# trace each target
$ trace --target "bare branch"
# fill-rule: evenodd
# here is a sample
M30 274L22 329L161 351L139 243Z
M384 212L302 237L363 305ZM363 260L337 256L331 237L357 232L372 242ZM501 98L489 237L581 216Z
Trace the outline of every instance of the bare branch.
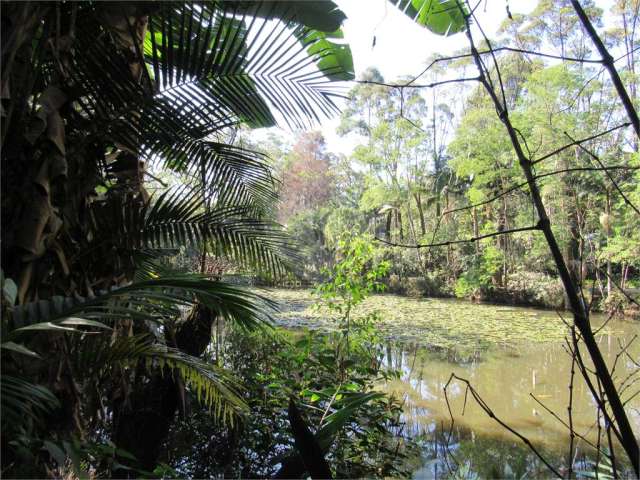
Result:
M636 474L640 471L640 452L636 438L615 385L599 347L593 335L589 320L589 314L584 303L577 293L577 286L573 279L554 233L538 186L535 180L530 160L525 154L516 132L507 111L498 98L497 94L488 77L488 73L475 46L470 24L470 18L465 16L467 27L465 31L475 63L481 78L481 83L494 104L497 115L505 127L520 165L527 180L533 202L538 214L540 227L543 232L565 290L573 315L574 324L580 332L597 374L598 381L601 382L620 433L619 439L633 466ZM585 381L590 382L588 373L580 357L578 348L576 349L578 361ZM617 426L610 422L612 429ZM494 68L499 69L497 61Z
M570 143L563 146L535 160L530 161L533 166L534 165L555 155L573 146L582 144L600 137L610 133L621 128L625 128L631 125L631 123L627 122L622 124L621 124L604 131L583 139L578 140L574 140ZM565 135L567 135L565 131Z
M400 244L388 241L378 237L375 237L376 240L391 246L416 249L424 248L428 248L458 244L475 242L484 239L507 234L541 229L540 225L539 225L518 228L498 231L467 239L453 240L438 243L420 244L412 245L404 244Z
M567 476L568 478L572 478L573 466L573 455L574 443L576 435L573 423L573 395L575 372L576 358L574 354L571 359L572 361L571 366L569 387L569 398L567 410L568 411L569 429L569 433L570 439L568 457L569 468ZM575 329L574 325L571 329Z
M542 455L534 446L529 439L511 427L499 418L491 409L474 388L468 380L458 376L454 373L452 373L449 378L449 379L443 388L447 406L453 427L454 419L448 396L448 387L454 379L465 384L467 389L471 394L473 398L480 407L490 418L494 420L504 428L520 439L524 443L528 446L530 450L534 453L551 472L559 478L563 477Z
M605 170L607 176L623 199L625 203L629 206L640 216L640 211L628 198L621 189L618 184L607 170ZM599 157L579 143L576 143L578 147L590 156L603 168L603 164ZM565 132L565 134L569 139L573 140L569 134Z
M602 60L592 59L584 59L540 52L524 49L502 46L504 47L498 47L492 50L483 50L476 52L480 55L485 55L497 52L505 51L524 54L531 55L577 63L583 63L602 64ZM440 62L450 61L473 57L473 53L469 53L465 54L462 54L436 58L421 72L410 81L402 86L409 87L419 78L426 74L433 66Z
M370 80L359 80L355 81L356 83L382 86L390 88L402 89L407 88L433 88L441 85L453 83L462 83L472 81L479 81L479 77L462 77L464 78L459 78L440 81L427 84L392 84L383 82L379 82Z
M565 173L584 171L595 171L618 170L639 170L640 167L635 167L623 165L611 165L613 166L593 167L576 167L557 170L533 176L534 180L538 180L543 178ZM525 181L507 188L489 199L466 206L448 210L442 212L442 217L448 214L466 210L484 205L493 202L506 195L525 186L529 183Z
M565 427L568 429L571 429L570 425L561 418L553 411L537 398L533 393L529 393L530 397L539 405ZM598 449L597 445L590 441L583 435L576 433L574 434L582 440L587 444L595 449Z

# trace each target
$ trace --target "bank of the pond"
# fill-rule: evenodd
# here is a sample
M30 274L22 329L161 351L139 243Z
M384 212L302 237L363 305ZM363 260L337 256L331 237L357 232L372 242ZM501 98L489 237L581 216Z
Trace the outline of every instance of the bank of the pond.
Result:
M560 279L540 273L519 271L508 275L505 285L471 285L463 281L459 281L453 284L447 284L436 278L412 277L401 277L392 275L384 281L388 293L415 298L446 298L468 300L476 303L480 303L559 310L564 310L566 306L566 296ZM628 299L639 294L640 289L632 289L622 292L616 289L604 297L600 287L583 292L593 312L605 313L627 318L640 319L640 307Z

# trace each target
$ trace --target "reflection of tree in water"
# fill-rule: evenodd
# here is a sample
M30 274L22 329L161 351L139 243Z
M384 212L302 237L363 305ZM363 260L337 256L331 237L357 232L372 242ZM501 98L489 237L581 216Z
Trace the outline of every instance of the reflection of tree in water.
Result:
M471 432L467 432L465 440L460 441L455 455L469 463L472 472L476 473L482 478L521 478L525 477L536 478L541 474L548 473L545 468L532 452L521 444L513 442L507 442L497 439L476 436Z
M485 435L479 435L470 429L455 427L452 431L447 424L436 425L433 421L430 432L425 428L419 436L423 449L423 465L413 478L463 478L467 479L484 478L534 478L545 477L548 472L538 458L524 445L516 441L509 441ZM541 448L543 455L555 465L562 465L564 458L549 449ZM577 466L584 465L584 458L576 463Z
M460 349L440 347L437 346L426 348L418 343L394 340L387 340L383 361L385 365L401 372L403 376L412 378L416 375L422 375L421 366L426 362L436 359L440 361L462 366L465 365L473 365L479 363L482 359L482 355L487 349L474 348Z
M530 393L562 417L567 403L570 358L558 343L524 344L517 349L494 348L483 350L462 351L428 348L399 341L388 341L383 352L383 362L400 372L400 378L387 382L387 388L403 398L403 418L406 435L423 440L423 465L414 478L445 477L456 464L445 452L451 452L459 462L461 477L477 475L481 478L508 478L522 475L527 472L527 476L545 475L545 466L527 447L488 416L469 397L464 408L465 385L454 381L448 389L456 426L448 446L442 431L448 432L450 420L441 390L452 372L468 378L495 413L510 426L529 438L559 473L566 467L567 430L530 397ZM592 440L596 432L593 401L584 385L574 385L574 426ZM633 336L628 324L620 322L607 334L599 338L604 344L612 338L625 342ZM589 461L595 460L595 453L581 444L574 465L575 470L590 470ZM615 361L616 349L603 348L610 362ZM628 374L634 369L619 362L618 368Z

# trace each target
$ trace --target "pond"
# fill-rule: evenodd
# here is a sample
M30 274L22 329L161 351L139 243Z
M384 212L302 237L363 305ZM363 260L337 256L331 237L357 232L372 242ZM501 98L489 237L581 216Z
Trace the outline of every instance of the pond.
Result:
M451 299L414 299L392 295L377 295L370 298L356 311L356 315L378 310L381 316L379 327L387 339L385 363L402 372L402 377L381 387L404 400L405 433L419 440L423 446L421 459L417 459L414 478L446 478L454 464L465 477L497 478L548 477L549 473L534 454L517 438L484 412L465 390L465 383L453 381L447 390L454 421L452 425L443 390L452 373L467 379L498 418L527 438L559 470L566 468L569 445L568 430L549 411L566 421L572 362L563 345L567 329L558 313L544 310L476 304ZM619 351L632 342L616 363L615 380L631 384L622 395L623 401L637 393L640 381L637 364L640 359L640 340L631 342L640 330L637 322L610 319L598 333L597 340L611 367ZM326 329L336 327L327 312L313 309L314 298L308 290L269 290L267 295L280 303L281 311L277 316L277 323L284 326ZM587 469L594 450L587 442L596 443L597 429L595 404L584 382L576 373L573 392L573 422L575 430L585 438L576 440L575 469ZM627 402L626 407L636 434L640 436L640 393ZM592 324L602 325L606 318L594 315Z

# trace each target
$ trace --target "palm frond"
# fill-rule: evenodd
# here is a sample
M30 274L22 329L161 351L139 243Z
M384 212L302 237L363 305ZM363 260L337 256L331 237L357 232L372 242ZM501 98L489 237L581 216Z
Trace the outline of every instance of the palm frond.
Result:
M275 188L265 158L257 153L204 140L214 134L220 134L230 127L243 123L253 126L270 126L276 123L273 111L290 126L301 127L312 121L320 122L320 114L329 115L337 111L332 99L334 91L330 81L352 77L351 56L347 46L336 43L342 36L339 26L344 16L332 2L211 2L202 3L162 2L151 15L143 53L156 88L151 91L132 79L129 70L131 52L123 52L118 43L118 38L104 21L106 11L117 16L117 8L107 4L83 4L78 8L77 42L88 47L74 49L70 57L69 76L73 92L74 114L81 121L91 120L91 131L98 136L107 134L118 147L132 152L149 162L160 158L170 168L195 170L206 169L208 183L229 203L251 204L262 209L273 203Z
M235 417L247 413L248 407L239 394L239 385L233 378L228 371L214 365L204 362L197 358L190 356L179 350L156 344L144 356L147 367L171 368L179 372L185 383L194 394L199 402L209 408L223 423L233 425Z
M48 389L43 386L34 384L24 379L9 375L3 374L0 377L0 396L3 430L8 426L12 428L22 424L27 420L33 420L38 421L41 417L59 406L59 401Z
M85 373L94 375L94 379L109 376L114 366L125 370L142 365L149 372L158 369L162 372L181 376L185 385L195 396L200 403L210 409L216 418L226 424L233 424L237 417L245 414L248 408L241 396L241 387L231 373L225 369L189 355L179 350L159 343L151 335L138 335L130 337L119 337L113 341L107 337L85 339L79 340L75 353L75 362L82 365Z
M217 142L198 140L187 141L162 147L160 151L165 166L177 171L184 172L196 178L203 178L207 191L214 193L216 206L227 205L255 207L257 216L269 212L275 206L277 199L277 183L272 174L267 155L240 147Z
M12 334L14 330L38 323L49 322L54 326L62 324L70 318L77 318L106 323L119 319L129 318L135 321L147 321L161 323L168 318L174 319L180 316L181 312L199 302L209 307L219 315L248 329L267 326L270 319L269 312L277 308L275 303L253 292L221 282L212 281L200 275L186 274L137 282L127 286L104 292L94 298L56 296L49 300L43 300L15 307L11 314ZM12 335L29 333L22 330Z
M144 204L134 201L122 203L117 197L113 202L106 201L103 205L96 205L95 210L96 227L95 242L114 242L126 251L147 248L174 248L184 245L199 246L206 242L209 250L217 255L228 257L240 266L254 268L263 273L274 275L282 274L297 258L297 247L279 224L266 220L256 219L254 206L229 207L224 197L234 193L220 192L223 198L210 208L206 209L201 189L186 186L166 190L156 198Z
M142 141L148 148L159 143L170 144L178 138L200 139L226 127L244 123L254 126L273 126L276 122L272 108L291 126L304 127L311 121L320 121L317 111L329 116L338 111L332 99L337 92L331 85L332 80L353 78L353 67L348 45L336 43L343 36L338 27L344 16L335 16L336 6L326 1L319 12L306 11L317 7L305 2L210 2L194 4L163 2L151 16L144 47L144 57L155 80L155 92L145 93L144 86L132 80L128 74L129 61L117 47L110 31L99 21L104 15L99 6L84 6L80 12L82 19L78 28L78 41L91 46L73 53L70 75L81 93L75 100L88 116L121 125L112 130L120 134L119 142L134 148ZM332 20L315 26L331 30L306 27L322 13ZM96 31L102 32L96 42Z
M312 15L303 15L309 7L302 2L267 3L257 2L218 2L204 4L164 3L161 9L152 16L145 46L148 62L154 73L159 94L170 98L191 97L192 103L200 107L213 108L218 112L223 111L253 126L273 126L277 121L270 112L273 107L290 126L303 127L311 120L319 121L316 111L329 115L337 109L331 98L335 93L330 86L330 80L352 78L349 47L331 42L328 38L339 38L338 28L342 19L334 15L333 22L319 26L332 29L328 33L305 26Z

